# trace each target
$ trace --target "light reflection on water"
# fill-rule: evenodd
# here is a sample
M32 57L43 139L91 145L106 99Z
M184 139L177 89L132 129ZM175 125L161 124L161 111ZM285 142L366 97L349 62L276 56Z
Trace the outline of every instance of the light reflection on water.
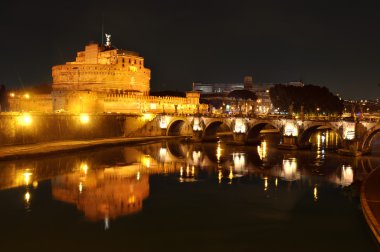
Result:
M197 178L197 174L206 171L212 176L216 176L219 183L225 182L231 185L238 178L255 175L264 178L264 191L269 190L271 186L278 187L278 179L290 182L313 177L313 169L304 169L297 158L297 153L283 153L281 160L268 157L269 149L267 144L265 140L256 149L256 157L247 151L248 147L239 147L239 150L222 142L216 144L194 145L174 143L166 143L168 147L162 147L162 143L152 144L137 148L127 147L123 149L123 155L128 158L131 163L127 165L122 164L114 164L109 167L102 168L105 164L96 164L96 160L77 161L77 165L74 164L71 170L55 171L59 174L51 174L30 164L28 169L17 169L16 164L2 169L3 175L8 174L2 185L2 190L14 187L25 186L26 190L24 197L25 202L28 206L32 197L30 190L31 182L34 187L38 187L38 180L51 179L53 199L75 205L79 211L84 212L85 218L91 221L97 221L105 219L112 220L118 217L141 211L144 201L149 195L149 176L155 174L178 174L179 182L197 182L202 178ZM355 179L355 174L353 166L345 163L328 170L329 175L324 178L328 181L344 187L351 185ZM325 148L319 148L314 151L316 162L310 164L315 167L320 167L325 159ZM317 185L313 187L314 200L318 199L317 192ZM320 139L321 134L317 134L317 139ZM169 150L175 148L174 154ZM270 168L263 169L266 165ZM215 146L213 157L213 146Z
M77 212L83 214L83 219L91 223L102 223L105 231L113 230L113 223L124 217L139 214L144 216L144 205L155 192L159 192L160 187L151 187L151 180L169 179L159 183L178 183L184 186L198 187L203 184L219 185L215 190L233 190L236 186L253 183L260 183L260 191L252 192L257 197L262 194L267 199L294 197L301 189L306 199L318 205L330 196L326 194L326 188L335 188L339 190L353 187L363 179L369 170L368 162L372 162L371 166L376 167L380 161L375 158L359 162L354 158L342 158L326 150L328 142L337 140L319 134L316 150L308 151L282 151L269 147L267 140L262 142L259 146L230 146L223 142L202 144L193 144L174 142L163 142L132 147L117 147L78 153L77 155L54 156L43 159L10 161L0 163L0 200L6 189L17 188L25 188L19 196L28 212L34 212L34 207L38 209L39 185L50 181L50 193L52 200L74 206ZM287 205L295 199L289 199Z

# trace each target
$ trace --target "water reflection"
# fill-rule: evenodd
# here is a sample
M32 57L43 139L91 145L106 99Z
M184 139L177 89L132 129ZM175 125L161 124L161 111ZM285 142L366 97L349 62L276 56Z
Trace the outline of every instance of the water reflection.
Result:
M267 147L267 142L268 141L265 140L261 141L260 145L257 146L257 151L259 155L260 159L264 161L267 157L267 151L268 145Z
M78 209L84 213L86 219L92 221L97 221L105 219L114 219L118 217L138 212L142 209L142 201L147 198L149 194L149 180L147 175L136 179L135 172L139 166L126 166L124 167L117 167L93 170L85 174L81 171L71 173L58 176L52 179L52 194L54 199L76 205Z
M242 175L248 172L248 170L246 164L245 153L233 153L232 155L233 157L234 169L237 174Z
M301 174L300 173L297 169L297 159L294 157L285 157L283 160L282 168L281 177L282 178L287 181L293 181L298 180L301 178Z
M335 182L343 187L346 187L351 185L354 181L354 172L352 166L348 165L342 165L340 171L341 171L339 175L336 176Z
M313 197L315 202L318 201L318 189L317 185L314 185L313 192Z
M331 130L327 129L320 129L315 132L315 133L311 135L310 140L309 140L312 145L313 148L320 149L335 149L339 146L340 142L339 135L335 132Z
M175 179L175 182L199 183L210 178L214 183L239 185L255 178L259 179L261 193L269 194L285 185L306 185L313 194L314 201L319 201L319 188L325 183L332 183L344 187L352 185L355 180L363 177L354 159L330 156L323 147L315 152L289 152L268 148L268 141L264 141L258 146L250 147L228 145L224 142L196 144L163 142L132 147L118 147L101 150L101 156L97 150L64 156L52 157L31 162L27 160L8 161L0 163L0 190L16 187L24 187L20 196L28 210L33 209L33 203L39 182L46 180L51 180L51 191L54 199L63 202L74 205L89 221L104 221L104 229L110 228L110 221L120 217L141 212L143 205L143 201L150 196L149 177L155 175L159 176L164 175ZM331 140L330 136L320 135L320 146ZM316 166L320 172L316 176L315 171ZM323 160L323 162L315 162L315 160Z

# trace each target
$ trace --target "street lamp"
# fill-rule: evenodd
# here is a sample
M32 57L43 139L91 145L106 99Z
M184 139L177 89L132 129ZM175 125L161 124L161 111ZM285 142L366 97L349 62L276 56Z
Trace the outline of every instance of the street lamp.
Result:
M30 115L26 113L18 117L18 123L23 126L27 126L31 125L32 121L32 119Z
M80 122L83 124L88 124L90 120L90 118L88 114L83 113L81 114L80 115Z

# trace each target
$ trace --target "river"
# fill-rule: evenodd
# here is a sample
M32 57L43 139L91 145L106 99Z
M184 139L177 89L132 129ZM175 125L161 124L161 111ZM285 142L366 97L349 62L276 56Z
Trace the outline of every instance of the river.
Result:
M0 207L1 225L0 247L2 251L26 251L30 250L49 251L300 251L380 251L360 210L359 193L360 185L370 171L380 165L380 152L374 151L373 155L357 158L338 156L331 148L339 144L339 140L331 132L321 131L311 137L312 149L299 151L278 150L276 137L269 136L258 146L235 146L222 141L215 143L189 143L177 141L155 142L133 146L124 146L81 151L76 153L0 162Z

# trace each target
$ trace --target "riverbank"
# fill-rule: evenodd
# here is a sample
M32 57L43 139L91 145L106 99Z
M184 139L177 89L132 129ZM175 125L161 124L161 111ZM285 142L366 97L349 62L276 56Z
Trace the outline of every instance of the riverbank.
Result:
M9 160L13 159L29 157L38 156L55 153L71 152L82 149L87 149L95 147L121 145L141 143L179 138L179 136L157 136L153 137L135 137L127 138L123 137L89 140L84 140L62 141L40 143L23 145L18 145L6 146L0 147L0 160Z
M380 169L377 169L370 173L366 180L362 185L361 192L361 203L363 211L365 218L379 244L380 244L380 185Z

